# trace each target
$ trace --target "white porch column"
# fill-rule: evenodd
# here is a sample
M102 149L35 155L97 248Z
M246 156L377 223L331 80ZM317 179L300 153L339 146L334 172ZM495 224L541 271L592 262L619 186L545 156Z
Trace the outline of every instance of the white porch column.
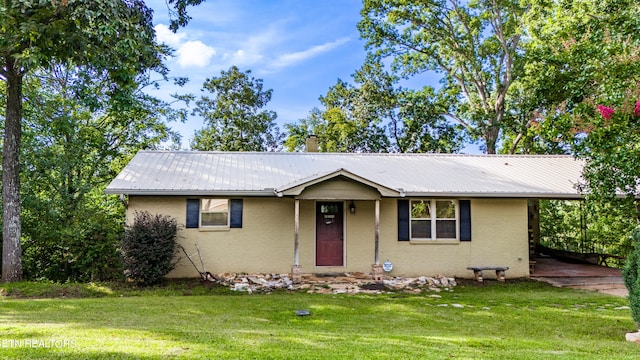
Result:
M299 215L300 211L299 206L299 199L295 199L294 212L294 264L295 266L299 266Z
M375 265L379 265L380 264L379 243L379 235L380 213L380 199L376 199L375 202Z
M294 202L294 264L291 268L291 278L294 283L300 283L302 279L302 270L299 264L299 222L300 212L299 199L295 199Z
M372 266L372 276L374 281L381 281L383 276L383 270L380 264L379 243L379 234L380 212L380 199L375 199L375 236L374 240L375 246L375 262Z

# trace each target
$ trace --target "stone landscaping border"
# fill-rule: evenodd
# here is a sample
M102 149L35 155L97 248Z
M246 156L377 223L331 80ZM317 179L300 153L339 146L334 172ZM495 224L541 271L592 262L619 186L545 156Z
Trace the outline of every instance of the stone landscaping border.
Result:
M401 291L414 293L429 292L436 292L449 290L457 285L456 279L440 275L433 277L422 276L418 277L386 277L379 281L371 281L371 274L363 273L303 274L301 283L294 283L289 274L251 274L221 273L210 275L209 280L222 286L228 287L234 291L253 293L266 293L280 289L296 291L306 291L310 293L341 294L354 294L359 293L378 294L391 291Z

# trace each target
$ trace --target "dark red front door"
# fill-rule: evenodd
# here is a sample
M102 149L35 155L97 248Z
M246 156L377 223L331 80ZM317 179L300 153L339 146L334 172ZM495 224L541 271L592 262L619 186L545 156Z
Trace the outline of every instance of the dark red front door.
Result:
M344 249L343 246L343 203L339 202L318 202L316 205L316 266L343 266Z

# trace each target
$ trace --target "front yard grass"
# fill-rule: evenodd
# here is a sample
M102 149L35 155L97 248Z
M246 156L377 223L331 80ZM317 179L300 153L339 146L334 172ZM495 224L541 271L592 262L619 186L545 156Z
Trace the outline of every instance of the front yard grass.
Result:
M502 284L490 282L483 286L473 285L459 286L448 292L415 294L395 293L376 295L329 295L283 292L253 295L232 293L223 289L179 284L149 290L101 285L44 285L24 283L0 285L0 357L13 359L54 358L92 359L121 358L151 359L160 358L246 359L413 359L638 359L640 345L624 341L625 332L637 330L631 318L626 299L589 292L554 288L541 283L527 282ZM299 309L310 310L311 316L299 317L293 312ZM41 298L61 293L65 298Z

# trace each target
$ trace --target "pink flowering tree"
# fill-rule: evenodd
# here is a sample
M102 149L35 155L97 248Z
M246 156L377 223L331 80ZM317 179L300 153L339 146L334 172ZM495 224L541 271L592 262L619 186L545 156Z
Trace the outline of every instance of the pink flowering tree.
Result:
M603 118L610 120L614 113L614 110L611 108L607 107L603 105L598 105L597 109L599 111Z
M588 134L584 142L577 152L578 156L589 160L584 174L588 191L600 197L613 198L623 195L631 200L640 196L640 86L633 94L629 94L626 101L617 106L612 106L600 104L596 107Z
M584 175L591 196L612 200L623 195L629 203L633 203L640 195L640 101L637 96L633 96L619 106L613 107L602 105L597 106L594 118L594 124L585 141L581 156L588 160ZM640 328L640 225L628 237L633 248L628 255L623 274L625 284L629 292L629 299L632 317ZM640 220L640 205L636 210Z
M598 111L604 119L609 120L611 119L615 112L612 108L602 105L598 105L597 108ZM635 104L635 106L633 110L633 118L640 117L640 100L638 100Z

